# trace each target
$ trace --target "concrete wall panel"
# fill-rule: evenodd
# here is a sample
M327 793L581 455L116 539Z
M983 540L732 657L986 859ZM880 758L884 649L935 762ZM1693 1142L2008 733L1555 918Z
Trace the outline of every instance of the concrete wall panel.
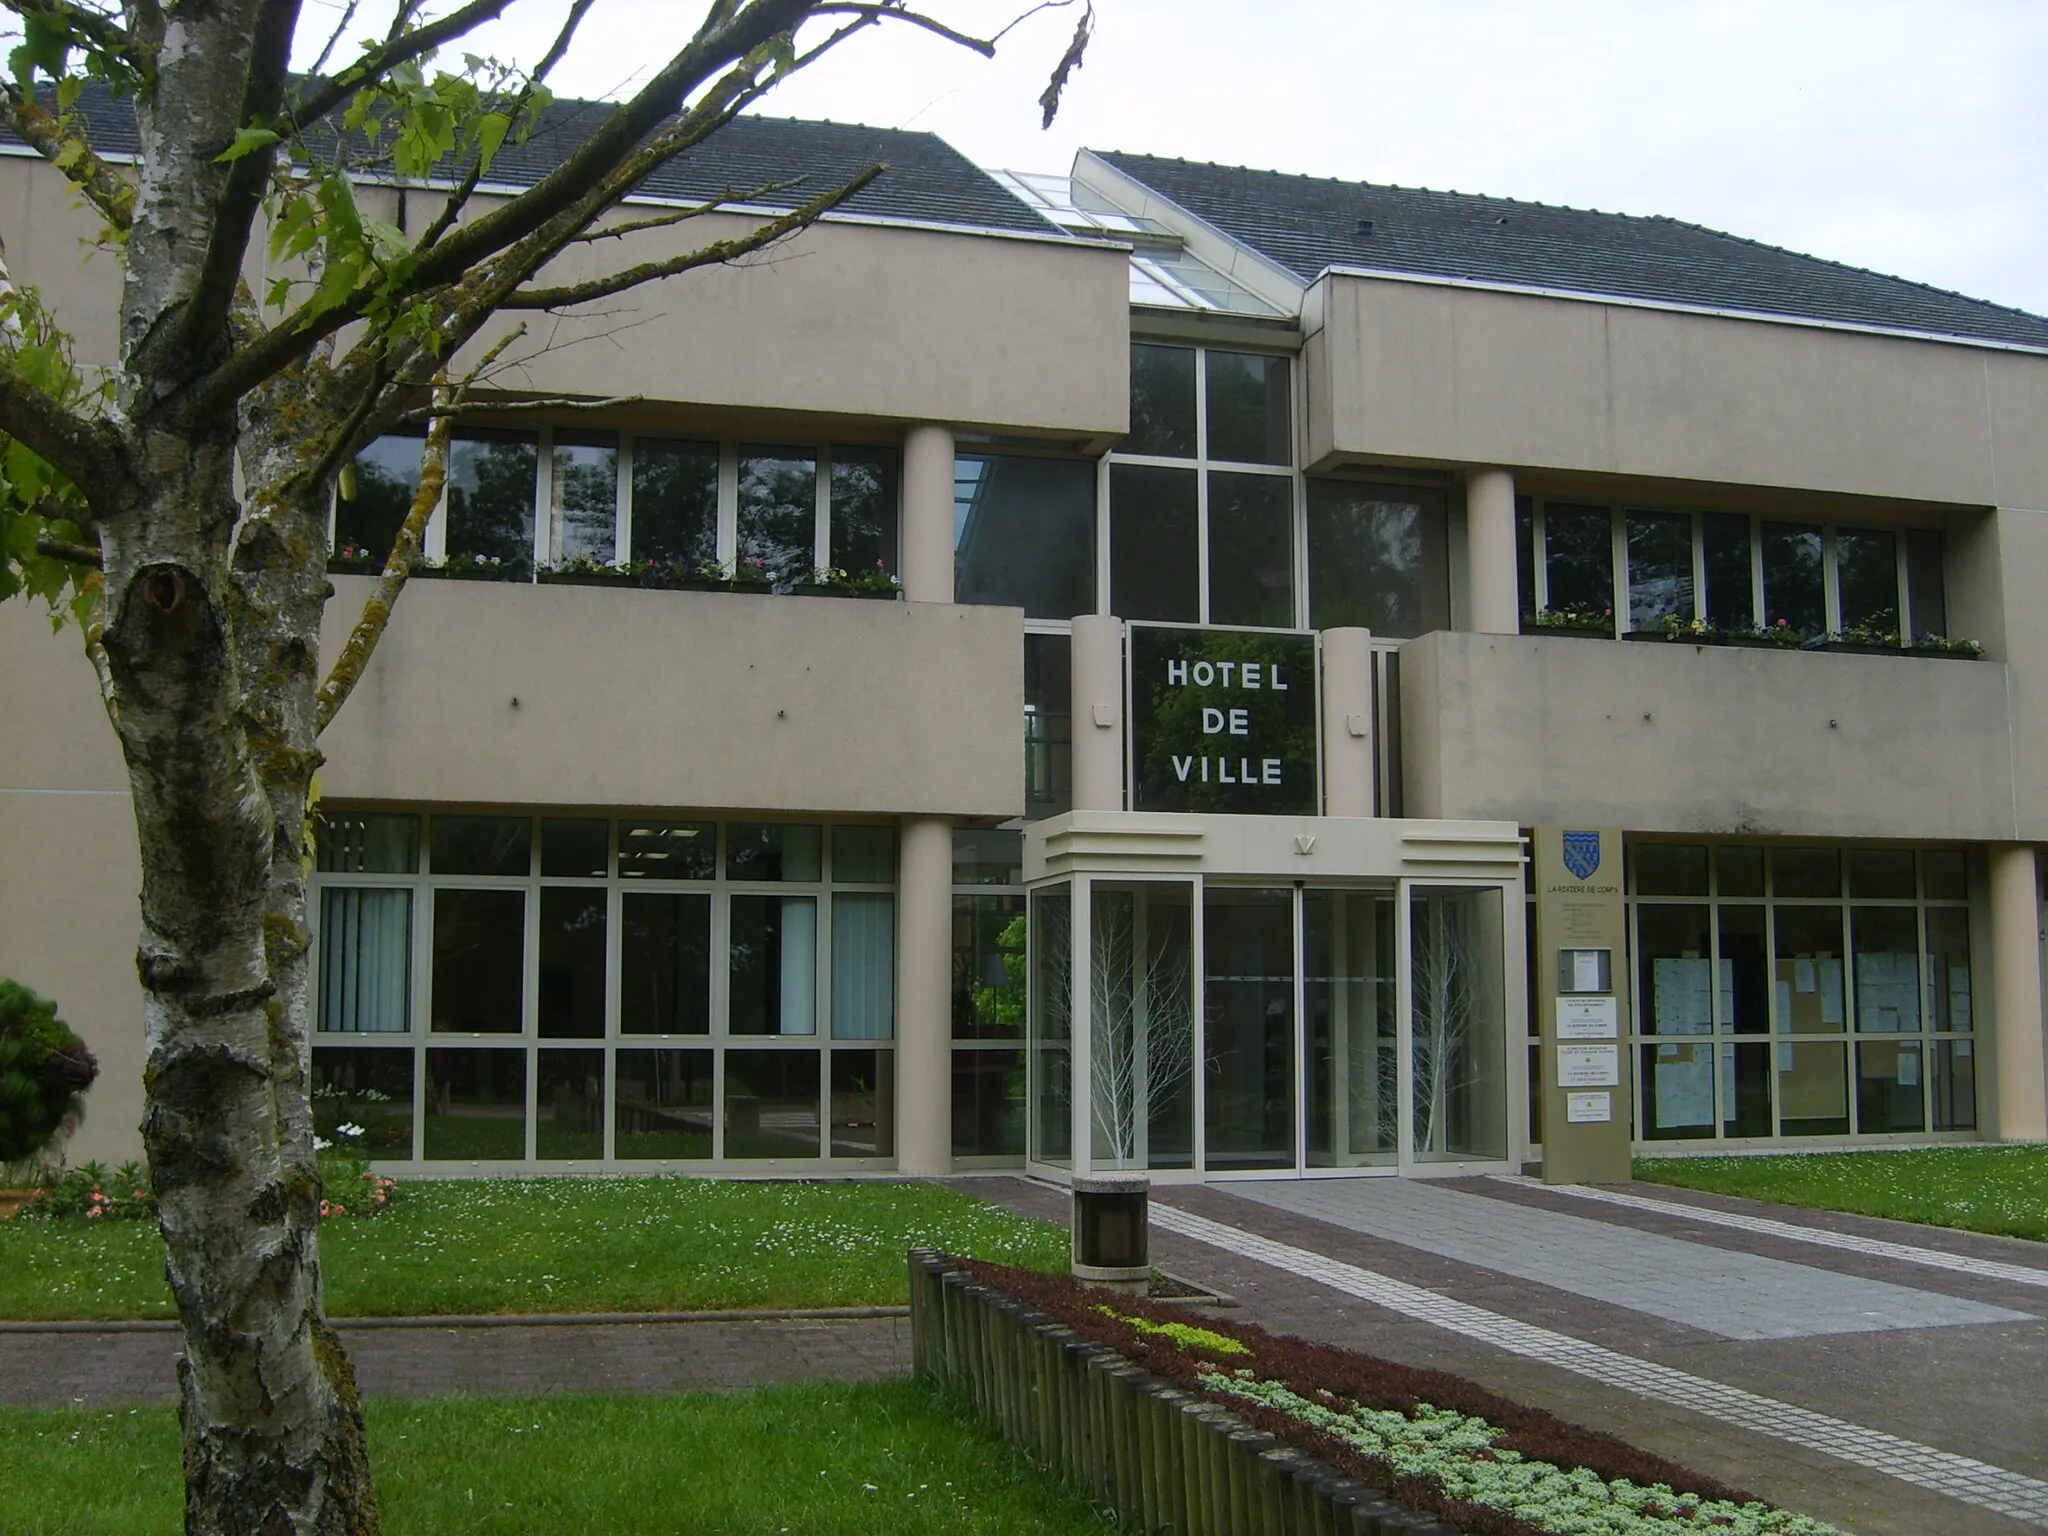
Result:
M1763 836L1977 840L2011 837L2015 805L2006 726L2007 668L1991 662L1805 653L1559 638L1439 632L1411 642L1402 650L1403 770L1407 813L1413 816L1621 826L1630 830Z
M423 581L409 587L362 684L325 738L324 791L330 798L511 804L677 807L1008 817L1022 812L1022 610L913 603ZM322 647L337 649L368 579L339 577Z

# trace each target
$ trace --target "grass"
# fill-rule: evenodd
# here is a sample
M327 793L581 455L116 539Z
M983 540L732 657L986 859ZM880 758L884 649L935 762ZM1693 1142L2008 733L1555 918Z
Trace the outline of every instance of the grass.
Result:
M367 1409L373 1467L388 1536L751 1536L779 1533L914 1536L1094 1536L1114 1529L1098 1511L991 1434L958 1405L907 1382L857 1386L814 1384L668 1398L568 1396L369 1402ZM172 1409L0 1410L0 1528L13 1536L153 1536L181 1527L179 1436Z
M1636 1159L1633 1173L1641 1180L1804 1207L1840 1211L2048 1242L2048 1145L2014 1145L1723 1157Z
M331 1316L636 1311L900 1304L906 1299L905 1249L919 1244L1049 1271L1065 1269L1068 1237L1059 1226L1014 1215L952 1190L915 1183L867 1182L772 1183L664 1178L590 1179L556 1178L409 1182L390 1211L374 1220L351 1218L324 1223L321 1240ZM172 1317L160 1240L151 1222L17 1221L0 1222L0 1318L105 1320Z

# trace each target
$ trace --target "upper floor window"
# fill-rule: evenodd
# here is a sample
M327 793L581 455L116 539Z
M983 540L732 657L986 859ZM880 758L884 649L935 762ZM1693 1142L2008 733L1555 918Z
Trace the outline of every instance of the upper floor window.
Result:
M1131 348L1131 432L1109 459L1110 610L1128 619L1273 627L1295 625L1296 513L1291 394L1287 358L1140 342Z
M956 602L1021 606L1029 619L1061 620L1096 609L1096 466L1092 462L984 453L963 453L956 458L954 597Z
M446 488L427 532L423 553L430 564L455 562L496 567L508 578L522 579L536 567L586 561L612 566L649 561L688 569L754 563L780 587L803 581L818 567L895 571L900 517L899 456L893 447L720 443L577 429L519 430L459 428L451 439ZM388 554L419 487L420 436L391 435L369 444L345 478L334 514L333 548L379 562Z
M1449 626L1449 580L1443 493L1429 488L1378 485L1332 480L1309 480L1306 493L1308 589L1311 627L1363 626L1379 636L1404 639Z
M1522 509L1521 587L1525 625L1545 613L1616 631L1661 631L1696 623L1717 633L1739 635L1761 629L1807 638L1833 636L1901 646L1947 632L1941 534L1930 528L1889 529L1775 520L1743 514L1651 510L1541 501Z

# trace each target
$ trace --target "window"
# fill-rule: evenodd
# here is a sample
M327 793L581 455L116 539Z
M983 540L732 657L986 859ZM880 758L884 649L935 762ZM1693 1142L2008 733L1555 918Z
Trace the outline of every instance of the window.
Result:
M1316 629L1358 625L1384 637L1407 638L1449 626L1449 580L1442 495L1434 491L1313 479L1307 484L1307 540L1310 623Z
M1974 1129L1976 1121L1967 885L1956 850L1642 843L1628 846L1641 1137L1649 1141L1894 1135Z
M955 831L953 844L952 1037L951 1118L953 1156L980 1165L1021 1165L1025 1154L1026 1118L1025 1016L1027 960L1026 905L1021 883L1021 834L1013 829Z
M1620 614L1628 631L1663 631L1699 620L1718 635L1746 636L1760 629L1857 645L1903 646L1947 633L1941 534L1934 529L1886 529L1768 520L1740 514L1603 507L1543 501L1517 511L1520 586L1525 626L1541 613L1570 614L1596 626L1608 614ZM1312 568L1314 559L1316 493L1310 499Z
M1096 537L1095 532L1096 466L1089 462L987 454L963 454L956 458L954 601L1023 607L1028 618L1061 620L1095 610Z
M649 1160L893 1157L897 832L889 823L804 823L369 812L327 807L316 829L316 1114L368 1126L378 1156L394 1160L605 1164Z
M1297 621L1292 415L1288 359L1260 354L1138 343L1131 348L1131 431L1112 455L1109 476L1110 610L1132 620L1291 628Z
M900 456L893 446L722 444L567 428L533 431L462 428L453 433L444 498L425 532L425 568L451 563L482 567L507 579L527 580L538 564L656 562L690 573L698 567L752 559L776 573L775 586L785 590L823 565L858 572L896 569L900 528ZM388 554L419 487L420 437L393 435L370 443L343 478L331 533L337 558L377 564Z

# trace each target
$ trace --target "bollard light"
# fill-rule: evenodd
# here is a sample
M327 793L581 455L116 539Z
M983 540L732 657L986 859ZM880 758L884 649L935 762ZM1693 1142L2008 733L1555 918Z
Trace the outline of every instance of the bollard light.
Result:
M1086 1174L1073 1177L1072 1266L1075 1278L1091 1283L1112 1285L1142 1294L1149 1282L1148 1230L1148 1178L1141 1174Z

